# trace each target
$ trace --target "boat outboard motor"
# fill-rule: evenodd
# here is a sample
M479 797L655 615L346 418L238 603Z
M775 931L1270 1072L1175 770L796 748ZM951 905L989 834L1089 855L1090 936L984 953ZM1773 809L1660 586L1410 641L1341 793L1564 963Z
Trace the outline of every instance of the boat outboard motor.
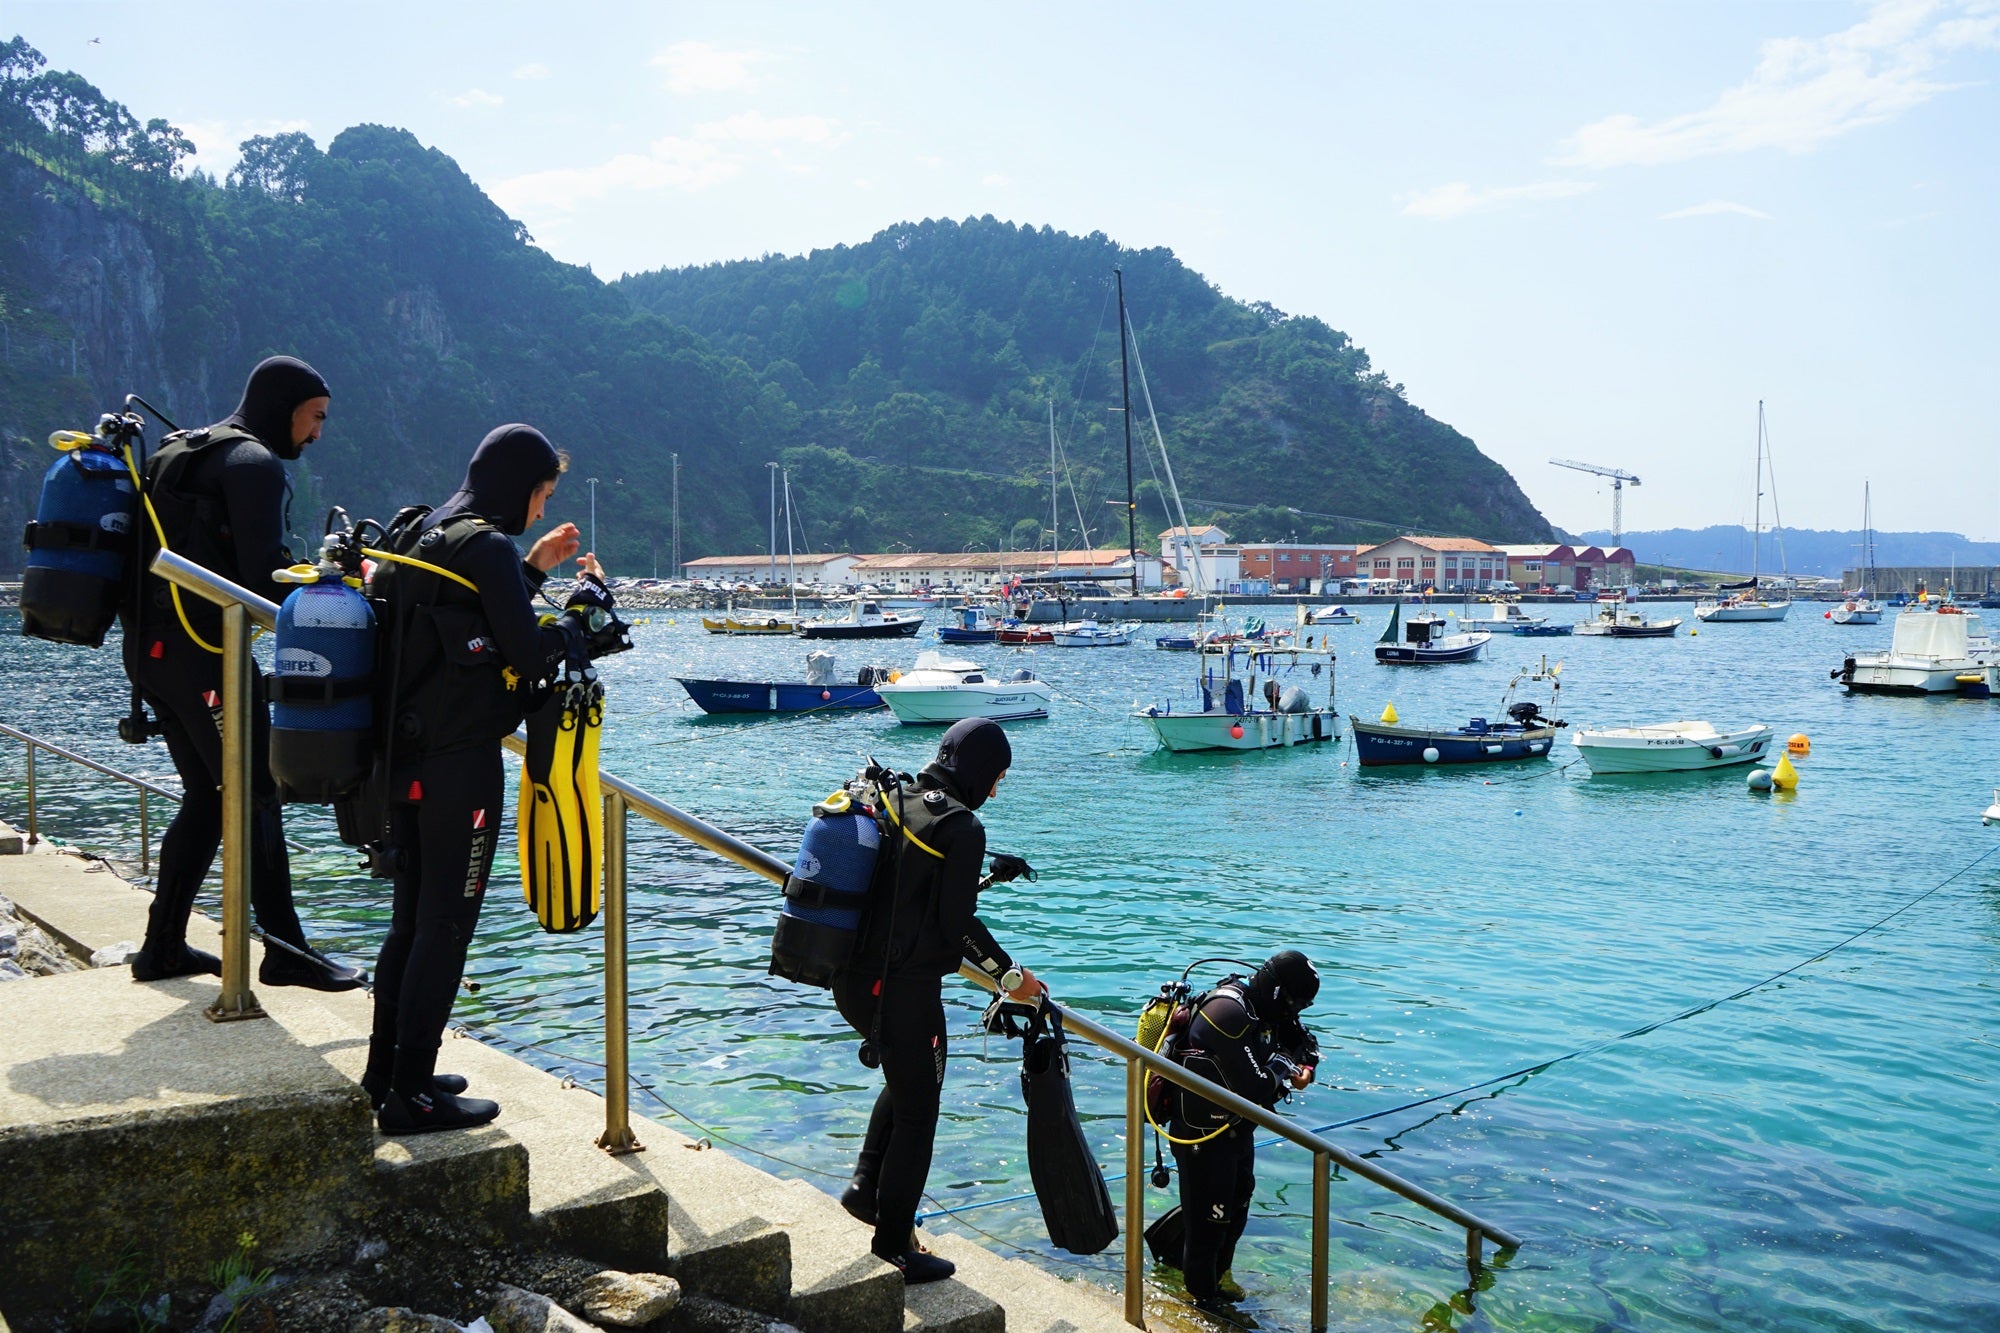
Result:
M273 713L270 752L270 769L285 800L325 804L354 791L371 775L375 749L376 614L361 588L361 540L353 529L333 530L332 515L317 564L274 571L274 579L299 585L287 597L276 618L274 670L269 682Z
M105 414L95 436L69 430L52 433L49 444L63 452L45 474L34 520L27 524L22 541L28 552L20 593L23 635L55 642L100 648L120 606L140 500L129 466L120 453L139 432L139 418L129 414Z
M1310 702L1306 691L1298 686L1288 686L1280 694L1275 706L1278 712L1288 714L1302 714L1310 711Z
M1008 678L1010 683L1020 683L1034 681L1036 677L1033 671L1024 667L1014 669Z
M806 654L806 685L827 686L835 683L835 658L832 653L822 650L815 650Z

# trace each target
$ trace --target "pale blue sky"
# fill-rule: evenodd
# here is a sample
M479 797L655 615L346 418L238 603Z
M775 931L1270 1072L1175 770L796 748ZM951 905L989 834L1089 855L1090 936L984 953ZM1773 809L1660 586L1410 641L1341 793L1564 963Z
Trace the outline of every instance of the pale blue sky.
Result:
M452 156L552 252L604 275L855 242L898 220L985 214L1168 248L1230 295L1320 317L1349 333L1421 405L1506 465L1552 520L1573 530L1609 525L1609 494L1592 478L1548 466L1557 456L1625 467L1646 483L1626 496L1627 529L1748 521L1756 401L1767 400L1784 520L1793 526L1857 527L1863 476L1872 478L1876 524L2000 538L2000 276L1999 3L1191 5L321 4L8 0L0 23L133 108L183 125L218 170L248 134L302 127L321 141L362 120L404 126Z

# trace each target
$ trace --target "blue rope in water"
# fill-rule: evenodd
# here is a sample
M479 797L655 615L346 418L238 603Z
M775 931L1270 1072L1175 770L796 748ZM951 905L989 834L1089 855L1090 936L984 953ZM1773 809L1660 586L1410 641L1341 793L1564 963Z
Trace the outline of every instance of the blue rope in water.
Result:
M1451 1099L1495 1085L1537 1074L1557 1065L1592 1054L1624 1040L1642 1036L1749 995L1826 958L1850 944L1878 930L1970 872L2000 850L1997 844L1928 890L1889 913L1816 954L1727 995L1700 1003L1667 1017L1598 1040L1558 1056L1469 1085L1309 1129L1312 1134L1323 1134ZM918 1221L1036 1198L1032 1191L918 1214ZM1275 1136L1257 1141L1256 1147L1268 1148L1286 1141ZM1124 1180L1128 1173L1106 1174L1106 1183Z

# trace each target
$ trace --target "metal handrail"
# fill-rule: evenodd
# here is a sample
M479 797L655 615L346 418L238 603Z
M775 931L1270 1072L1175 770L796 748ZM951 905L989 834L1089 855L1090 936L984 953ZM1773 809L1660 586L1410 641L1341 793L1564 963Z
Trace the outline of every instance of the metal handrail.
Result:
M140 858L142 876L150 875L150 841L148 796L158 796L177 803L182 799L180 795L147 780L121 771L5 723L0 723L0 735L9 736L24 743L26 755L27 839L29 846L39 843L39 818L35 754L38 749L136 788L139 792Z
M1156 1074L1313 1153L1312 1326L1316 1333L1328 1326L1330 1171L1335 1164L1465 1228L1468 1266L1478 1269L1484 1239L1510 1250L1523 1244L1516 1235L1171 1061L1083 1015L1057 1007L1064 1029L1123 1059L1126 1065L1125 1319L1143 1328L1145 1087L1147 1074ZM642 1150L630 1128L626 909L626 812L633 811L720 857L780 884L790 871L782 860L600 769L606 819L604 882L606 1021L606 1130L597 1143L614 1153ZM248 662L248 622L273 626L277 606L165 550L154 561L153 571L225 608L225 654L240 637L242 662ZM247 811L247 726L225 734L225 750L233 745L239 753L225 756L225 955L235 946L247 971L247 938L228 931L233 893L238 914L247 914L247 875L228 873L234 848L244 845L228 838L232 757L245 772L237 796ZM967 964L960 974L988 990L996 989L993 980ZM502 742L517 753L525 751L525 735L517 733ZM225 957L224 1009L230 1004L229 959ZM247 835L247 822L238 822L239 837Z

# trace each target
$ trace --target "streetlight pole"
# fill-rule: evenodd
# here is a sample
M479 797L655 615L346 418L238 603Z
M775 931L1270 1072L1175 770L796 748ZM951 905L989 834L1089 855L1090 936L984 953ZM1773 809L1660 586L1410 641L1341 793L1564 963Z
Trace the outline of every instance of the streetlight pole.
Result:
M775 507L778 470L779 464L770 461L767 465L771 485L770 500L770 530L769 547L770 555L769 584L775 584Z
M597 537L595 525L596 490L600 480L593 476L585 479L590 488L590 551L593 555L597 549Z
M672 543L670 555L670 577L677 579L681 576L680 570L681 562L679 495L679 456L677 452L672 455Z

